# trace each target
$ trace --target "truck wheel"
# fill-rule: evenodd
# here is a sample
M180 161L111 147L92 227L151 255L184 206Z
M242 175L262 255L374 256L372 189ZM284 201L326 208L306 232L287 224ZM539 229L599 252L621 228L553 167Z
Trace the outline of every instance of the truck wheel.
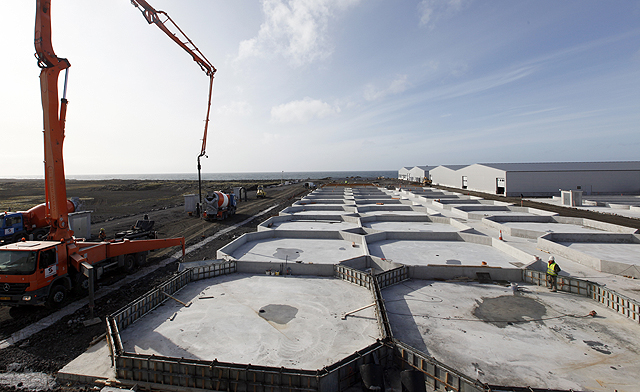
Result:
M38 230L34 232L33 236L33 240L36 241L41 241L45 239L46 239L48 232L47 230Z
M22 232L14 234L12 238L12 242L18 242L23 238L28 239L28 235L26 233Z
M60 284L56 284L51 290L47 299L47 306L51 309L56 309L60 308L65 301L67 297L67 291L65 287Z
M147 260L147 254L143 252L139 252L141 253L136 254L136 264L139 266L143 266L146 264Z
M128 273L132 272L135 268L136 265L135 256L131 254L128 254L124 256L124 261L123 270Z
M74 285L73 290L75 294L82 296L88 295L89 285L89 281L87 277L80 273L77 273L74 278Z

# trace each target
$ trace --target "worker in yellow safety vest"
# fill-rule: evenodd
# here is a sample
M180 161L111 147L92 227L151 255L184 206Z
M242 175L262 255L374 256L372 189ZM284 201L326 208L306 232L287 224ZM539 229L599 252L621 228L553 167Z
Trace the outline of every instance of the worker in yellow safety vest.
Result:
M557 280L558 274L561 270L559 266L555 262L554 256L550 256L548 261L547 278L549 285L549 287L553 293L557 291Z
M102 241L106 241L106 233L104 228L101 228L99 232L99 240Z

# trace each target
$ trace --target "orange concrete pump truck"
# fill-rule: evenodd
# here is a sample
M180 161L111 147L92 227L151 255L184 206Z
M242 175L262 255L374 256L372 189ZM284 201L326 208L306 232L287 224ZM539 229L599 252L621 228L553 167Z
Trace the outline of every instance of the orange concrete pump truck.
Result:
M57 57L54 52L51 39L51 27L50 0L37 0L35 31L35 46L38 65L41 69L40 78L44 128L45 183L46 217L50 224L50 230L45 241L22 241L0 247L0 304L14 306L45 304L53 308L61 306L72 289L82 292L93 285L86 276L93 276L98 280L107 269L118 267L130 272L138 265L145 264L148 251L182 245L183 257L185 252L185 242L183 237L179 238L113 242L86 242L76 239L69 228L66 189L62 150L67 106L66 91L66 74L63 95L58 107L58 75L62 71L68 72L71 63L66 59Z

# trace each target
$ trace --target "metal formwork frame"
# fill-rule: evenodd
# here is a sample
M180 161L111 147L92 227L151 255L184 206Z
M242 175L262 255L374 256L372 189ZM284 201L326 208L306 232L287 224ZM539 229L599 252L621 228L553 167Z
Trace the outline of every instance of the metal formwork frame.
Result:
M409 267L404 265L375 275L375 279L376 279L381 289L385 288L409 279Z
M424 374L425 384L435 391L474 392L498 390L508 390L513 387L489 386L471 378L439 362L433 358L393 338L380 288L408 279L408 269L399 268L384 272L387 276L373 276L346 266L334 265L334 276L369 289L375 299L378 324L383 338L365 349L356 352L336 363L320 370L304 370L219 362L130 353L124 351L119 332L168 299L161 291L173 294L191 281L236 272L236 262L228 262L206 267L197 267L200 271L187 270L175 276L131 304L107 318L107 340L117 378L125 385L137 385L149 388L176 390L189 390L193 389L266 392L301 392L346 391L360 381L360 366L372 363L388 366L394 363L402 369L416 370ZM613 296L610 290L596 292L593 297L608 306L629 308L625 298ZM524 275L527 280L541 285L544 273L536 272ZM584 291L578 282L567 282L565 291L569 291L572 286ZM633 302L633 309L636 319L638 312L637 303Z
M377 279L370 274L358 270L350 267L339 265L334 265L334 277L338 278L369 289L374 299L376 305L375 306L378 328L383 339L388 339L392 338L392 332L381 292L380 286ZM396 274L396 278L402 275Z
M191 270L186 270L176 275L142 296L127 306L121 309L110 316L117 324L119 329L124 329L155 308L166 301L168 297L162 293L173 294L188 284L191 280Z
M559 290L585 296L626 317L640 324L640 302L639 302L594 282L565 276L558 276L557 286ZM528 269L523 269L523 281L542 286L548 287L547 273Z
M366 288L371 289L371 275L356 269L349 267L341 265L334 265L334 277L341 279L346 281Z
M213 362L187 359L126 353L117 357L116 362L116 375L118 379L141 385L145 385L154 388L165 386L211 390L224 390L233 391L240 390L262 392L278 391L293 392L318 391L321 371L311 371L228 363L214 361Z
M591 298L609 308L639 323L640 323L640 303L614 291L599 285L594 285L591 292Z
M191 274L191 281L195 281L199 280L218 276L225 275L237 272L237 261L224 261L222 262L216 262L215 264L190 268Z
M394 359L401 369L409 369L416 370L424 374L426 384L435 391L472 392L483 392L487 390L484 384L476 380L474 380L411 347L399 341L394 339L392 348L394 349Z

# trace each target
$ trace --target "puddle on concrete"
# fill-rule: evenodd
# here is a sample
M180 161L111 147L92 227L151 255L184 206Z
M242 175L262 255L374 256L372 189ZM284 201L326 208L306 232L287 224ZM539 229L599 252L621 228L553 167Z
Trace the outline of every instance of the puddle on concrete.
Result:
M473 314L480 319L501 328L505 328L508 325L515 325L526 321L533 320L538 322L546 313L546 307L532 298L521 296L514 296L511 295L492 298L483 298L481 303L479 302Z
M258 313L261 317L268 321L274 322L278 324L286 324L290 321L297 315L298 309L294 307L287 305L271 304L261 308Z
M303 250L292 248L277 248L275 254L274 252L273 257L284 260L294 260L298 258L303 251Z

